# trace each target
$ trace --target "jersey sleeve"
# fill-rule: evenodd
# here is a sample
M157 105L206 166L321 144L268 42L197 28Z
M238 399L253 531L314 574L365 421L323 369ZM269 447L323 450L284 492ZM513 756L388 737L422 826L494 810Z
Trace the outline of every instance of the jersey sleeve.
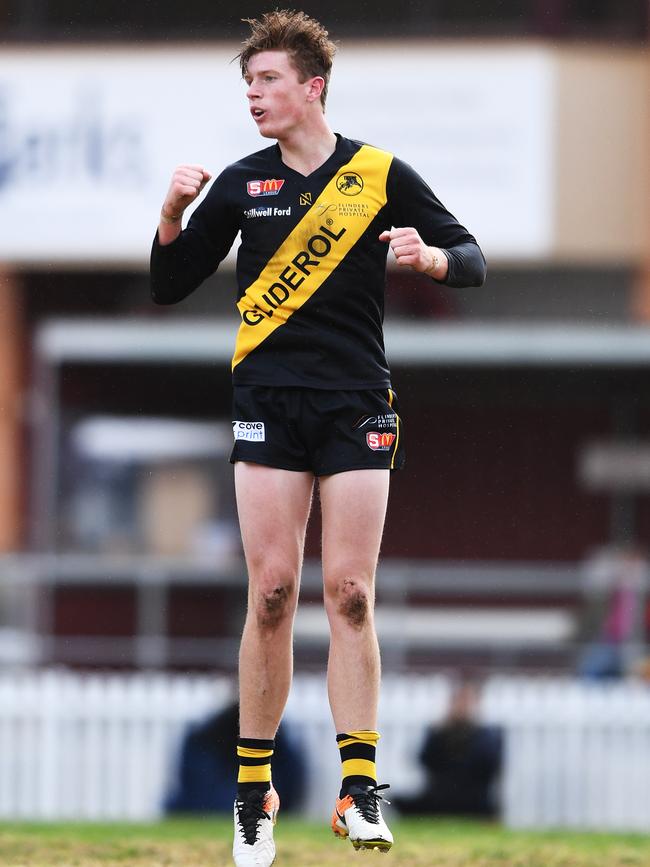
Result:
M185 298L216 270L231 248L239 229L236 212L227 195L228 188L227 175L224 171L213 183L205 198L192 214L186 227L174 242L167 245L160 245L157 232L153 242L150 264L150 282L152 299L159 304L173 304Z
M394 157L387 180L387 190L392 224L396 227L414 227L427 245L439 247L447 255L449 266L447 277L443 282L447 285L458 288L483 285L486 274L486 261L474 236L469 233L444 206L426 183L410 165Z

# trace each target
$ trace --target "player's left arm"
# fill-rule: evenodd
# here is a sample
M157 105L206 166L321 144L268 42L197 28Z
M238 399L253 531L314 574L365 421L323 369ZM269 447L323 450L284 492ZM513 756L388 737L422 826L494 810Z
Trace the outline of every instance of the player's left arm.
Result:
M394 157L387 180L388 213L393 227L380 233L379 240L388 243L395 254L398 265L410 267L452 287L482 286L486 275L486 265L485 258L476 240L443 205L423 179L406 163Z
M446 252L441 248L434 246L427 245L414 227L402 227L384 231L380 234L379 240L389 243L398 265L403 266L409 266L417 271L428 275L439 281L445 281L449 268L449 262Z

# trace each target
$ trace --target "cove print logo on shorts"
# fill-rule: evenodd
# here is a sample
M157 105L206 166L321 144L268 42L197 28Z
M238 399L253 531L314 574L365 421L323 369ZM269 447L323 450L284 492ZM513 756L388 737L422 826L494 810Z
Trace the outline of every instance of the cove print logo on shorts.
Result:
M389 432L382 432L372 431L366 433L366 440L368 447L374 451L389 451L396 438L396 434Z
M274 196L278 194L286 181L283 179L277 179L256 180L247 181L247 189L248 195L252 197L267 196Z
M232 421L233 431L234 440L244 440L256 442L265 442L265 423L259 422Z

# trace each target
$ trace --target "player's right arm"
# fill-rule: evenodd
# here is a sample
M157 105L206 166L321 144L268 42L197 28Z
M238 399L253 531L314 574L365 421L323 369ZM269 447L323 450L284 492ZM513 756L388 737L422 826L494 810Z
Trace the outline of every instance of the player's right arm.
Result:
M161 209L160 221L151 250L150 281L152 297L155 303L165 305L177 303L189 295L214 271L227 254L239 230L237 212L232 203L231 189L232 185L231 174L227 168L214 182L203 200L193 212L185 229L181 229L184 210L197 199L212 176L202 166L184 165L175 170Z
M184 211L200 194L207 183L211 178L211 174L200 165L181 165L176 168L173 174L170 185L161 210L158 232L159 243L164 246L174 241L181 233L181 222Z

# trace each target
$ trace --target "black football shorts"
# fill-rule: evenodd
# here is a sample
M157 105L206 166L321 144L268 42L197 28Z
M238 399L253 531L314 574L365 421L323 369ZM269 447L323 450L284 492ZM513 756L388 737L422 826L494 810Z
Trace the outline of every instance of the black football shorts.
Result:
M233 433L235 441L230 462L245 461L292 471L311 471L316 477L357 469L400 469L405 462L402 425L398 412L396 394L390 389L364 390L332 390L291 387L235 386L233 390Z

